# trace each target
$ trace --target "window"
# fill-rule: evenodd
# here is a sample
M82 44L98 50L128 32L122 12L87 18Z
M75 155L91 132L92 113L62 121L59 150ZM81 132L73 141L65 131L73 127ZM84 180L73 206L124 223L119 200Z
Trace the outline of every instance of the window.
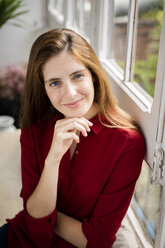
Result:
M125 60L126 54L126 35L128 20L128 7L124 10L120 11L119 5L120 3L119 2L115 0L114 2L109 0L107 3L108 15L107 21L107 34L106 55L108 59L115 59L115 60L118 64L120 66L124 69ZM112 40L112 44L113 45L109 46L109 41ZM112 25L108 25L110 23L112 23Z
M73 0L73 17L74 15L73 22L73 26L87 38L89 39L90 35L90 21L91 15L90 17L91 11L91 0Z

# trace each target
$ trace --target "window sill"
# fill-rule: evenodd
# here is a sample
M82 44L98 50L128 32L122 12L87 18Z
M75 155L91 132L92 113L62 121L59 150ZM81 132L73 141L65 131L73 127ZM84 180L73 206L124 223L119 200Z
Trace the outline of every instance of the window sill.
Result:
M151 245L151 242L147 236L140 222L136 216L131 206L130 206L127 212L127 213L126 217L128 221L128 225L129 225L131 229L134 233L139 243L139 248L152 248L154 247L152 243Z

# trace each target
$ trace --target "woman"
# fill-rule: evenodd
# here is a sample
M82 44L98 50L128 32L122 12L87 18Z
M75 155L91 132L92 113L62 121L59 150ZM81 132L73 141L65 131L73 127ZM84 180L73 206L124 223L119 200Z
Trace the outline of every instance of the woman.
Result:
M32 47L28 65L21 119L22 130L21 134L22 164L22 187L21 196L24 201L24 209L14 219L8 220L8 237L9 247L61 247L87 247L91 248L112 247L122 220L128 208L140 170L145 151L145 146L143 138L136 125L129 115L119 108L111 91L108 79L99 62L93 50L86 40L72 30L64 29L54 29L43 34L35 41Z

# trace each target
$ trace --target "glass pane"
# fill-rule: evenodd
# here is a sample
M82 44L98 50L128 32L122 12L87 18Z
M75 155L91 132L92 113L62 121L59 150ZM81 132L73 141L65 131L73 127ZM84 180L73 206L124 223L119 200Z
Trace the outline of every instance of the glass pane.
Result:
M140 5L139 8L139 18L138 25L137 40L136 57L134 75L134 80L138 83L153 97L154 95L155 81L157 64L160 36L162 20L163 10L163 1L156 1L147 5Z
M108 43L109 51L108 52L109 58L114 58L117 63L123 68L124 68L124 64L126 53L126 35L128 19L128 1L127 3L124 1L114 0L114 9L113 26L113 30L111 30L111 26L109 24L108 27L108 42L113 36L112 44L112 48L111 46L110 48ZM112 2L113 1L109 0L109 19L110 17L109 23L111 23L112 9Z
M158 220L160 209L160 201L162 188L160 184L157 184L153 185L150 183L151 175L152 172L148 165L144 162L143 165L141 174L138 180L136 185L134 197L133 198L131 204L133 207L137 216L141 222L145 229L150 239L154 244L155 240L155 239L158 228Z

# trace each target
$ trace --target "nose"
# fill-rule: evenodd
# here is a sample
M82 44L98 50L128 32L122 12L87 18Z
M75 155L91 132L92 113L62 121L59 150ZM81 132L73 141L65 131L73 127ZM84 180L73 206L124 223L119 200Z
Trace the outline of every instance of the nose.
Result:
M70 97L73 98L77 93L76 86L71 83L72 82L67 82L65 86L64 94L66 97Z

